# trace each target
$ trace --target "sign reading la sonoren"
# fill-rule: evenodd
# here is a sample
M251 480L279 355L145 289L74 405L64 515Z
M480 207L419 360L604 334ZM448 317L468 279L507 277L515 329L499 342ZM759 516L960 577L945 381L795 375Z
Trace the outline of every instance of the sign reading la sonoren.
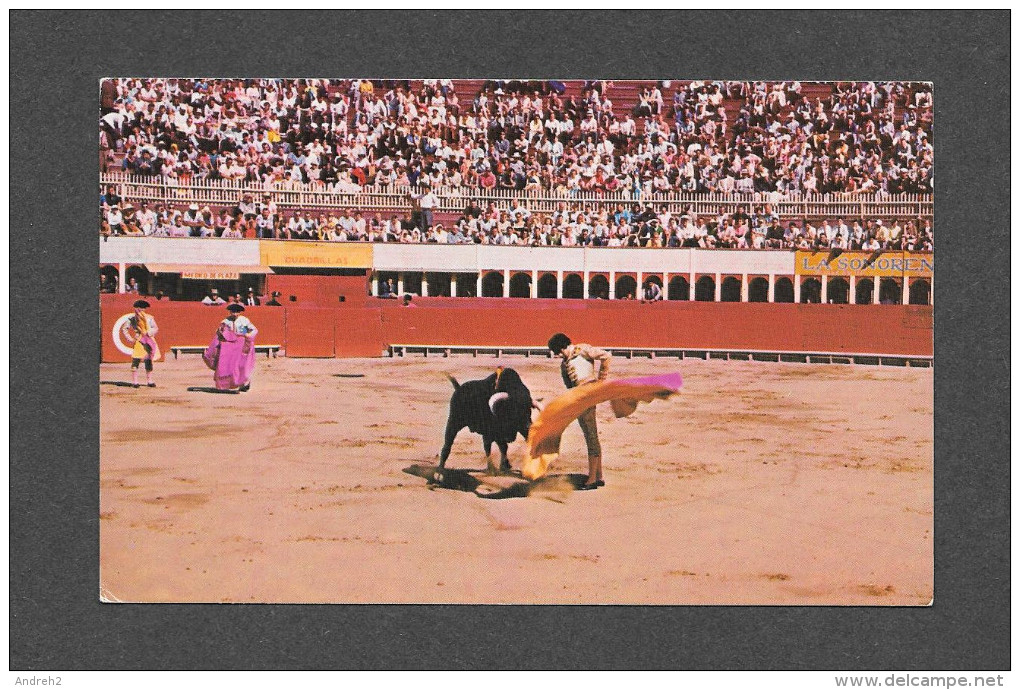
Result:
M845 252L833 251L827 252L797 251L795 262L795 270L797 275L889 276L933 277L933 254L925 254L891 251L859 252Z

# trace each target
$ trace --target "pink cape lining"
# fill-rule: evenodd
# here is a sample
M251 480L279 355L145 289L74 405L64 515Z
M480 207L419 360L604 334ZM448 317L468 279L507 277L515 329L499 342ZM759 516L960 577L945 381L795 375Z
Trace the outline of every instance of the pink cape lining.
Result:
M217 390L228 390L240 387L248 383L255 366L255 346L254 337L249 338L236 334L232 329L220 328L210 344L203 354L203 358L207 366L214 371L214 379Z
M601 381L578 386L557 397L545 407L532 424L529 432L527 456L522 466L522 473L525 478L532 480L538 479L546 473L551 462L558 456L561 437L566 428L586 410L608 400L617 418L628 416L635 411L639 402L650 402L655 399L665 399L679 392L682 385L682 377L680 373Z
M161 360L162 354L154 338L147 334L142 334L138 339L146 349L150 359L155 362Z

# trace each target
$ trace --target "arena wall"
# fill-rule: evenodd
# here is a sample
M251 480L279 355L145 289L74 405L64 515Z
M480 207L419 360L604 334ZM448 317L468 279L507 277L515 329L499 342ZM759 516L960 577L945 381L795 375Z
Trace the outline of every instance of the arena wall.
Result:
M748 350L774 352L807 352L901 356L930 358L933 354L932 306L684 302L641 303L625 301L474 298L419 298L413 307L403 307L395 301L369 298L363 305L341 304L330 308L305 306L249 307L246 313L260 330L259 343L280 345L290 357L370 357L383 355L390 345L542 348L552 332L568 332L573 339L615 348ZM150 310L159 323L159 344L168 354L171 347L207 345L226 311L194 303L158 302ZM124 299L106 299L102 301L102 361L125 362L130 358L115 345L112 330L119 317L132 311Z

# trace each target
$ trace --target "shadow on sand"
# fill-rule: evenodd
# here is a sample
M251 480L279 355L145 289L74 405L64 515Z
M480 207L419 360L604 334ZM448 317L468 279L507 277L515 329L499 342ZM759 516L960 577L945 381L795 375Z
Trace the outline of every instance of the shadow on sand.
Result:
M197 392L217 394L237 395L241 392L238 390L221 390L214 387L188 387L187 392Z
M122 387L133 388L134 384L124 381L100 381L100 385L104 385ZM144 384L140 384L140 386L144 386Z
M465 470L461 469L444 468L440 477L436 479L437 466L416 464L402 469L405 473L425 479L431 488L441 488L473 493L482 498L490 499L523 498L541 493L552 500L556 500L555 496L563 492L576 490L583 486L587 478L585 474L558 474L548 475L533 482L523 479L518 471L496 477L487 476L484 469Z

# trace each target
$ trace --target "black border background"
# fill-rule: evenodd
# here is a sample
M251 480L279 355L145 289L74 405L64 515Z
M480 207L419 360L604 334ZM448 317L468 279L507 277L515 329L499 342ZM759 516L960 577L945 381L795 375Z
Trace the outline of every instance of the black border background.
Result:
M10 13L11 220L10 669L719 669L1009 669L1009 12L409 12L15 12ZM936 295L936 577L934 606L926 608L323 606L102 605L98 601L98 306L95 288L98 84L103 76L641 78L905 79L935 82L939 272Z

